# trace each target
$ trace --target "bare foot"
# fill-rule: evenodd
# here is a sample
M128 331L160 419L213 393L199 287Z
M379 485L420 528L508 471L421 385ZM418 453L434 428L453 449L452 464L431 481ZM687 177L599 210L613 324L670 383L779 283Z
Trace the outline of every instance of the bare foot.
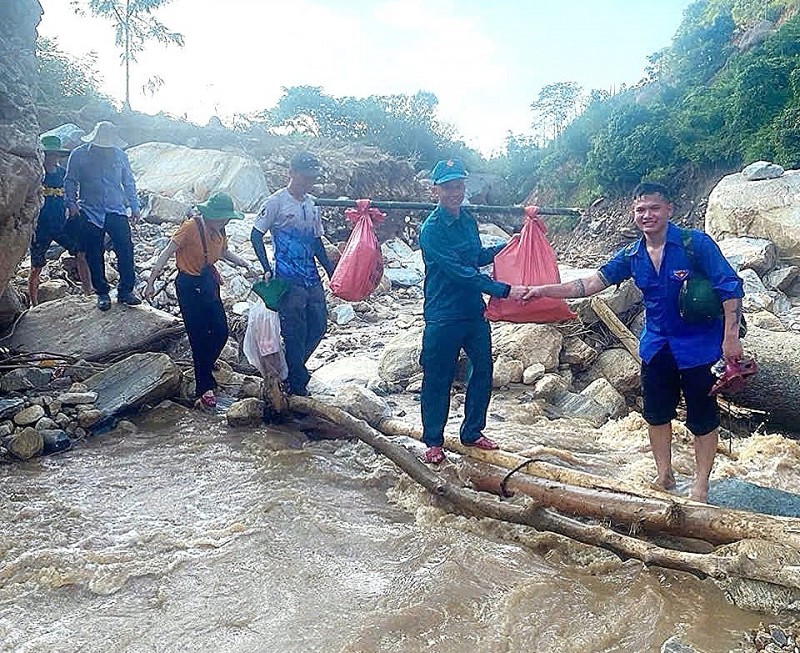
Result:
M672 472L662 477L661 475L657 476L653 481L654 485L667 491L674 490L676 486L676 482L674 476Z
M703 483L697 481L696 480L688 499L701 503L707 503L708 498L709 488L708 483Z

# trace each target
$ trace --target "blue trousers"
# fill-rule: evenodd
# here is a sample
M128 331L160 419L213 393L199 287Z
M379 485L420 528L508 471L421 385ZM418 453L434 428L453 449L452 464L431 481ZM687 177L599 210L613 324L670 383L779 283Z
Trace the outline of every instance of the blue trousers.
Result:
M327 328L327 310L324 291L320 284L308 288L292 283L280 300L278 308L288 370L288 383L293 394L304 394L311 375L305 365L323 337Z
M480 319L442 323L429 323L425 326L420 360L423 370L423 381L421 395L421 407L423 427L423 442L429 446L442 446L444 439L444 430L449 412L451 387L456 371L459 354L462 349L468 357L470 365L465 403L465 416L460 431L461 442L472 443L480 437L485 426L492 385L493 365L491 354L491 333L488 321Z

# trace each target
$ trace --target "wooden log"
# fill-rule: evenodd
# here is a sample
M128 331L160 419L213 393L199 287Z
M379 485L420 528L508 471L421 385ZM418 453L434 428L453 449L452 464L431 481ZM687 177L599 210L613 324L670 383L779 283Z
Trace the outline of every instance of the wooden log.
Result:
M680 503L688 501L680 497L675 497L654 486L641 486L551 463L540 458L557 458L567 464L579 466L583 464L579 456L551 447L538 447L525 456L499 449L491 451L479 450L463 446L457 438L445 436L445 448L473 459L490 463L508 469L515 469L529 461L522 470L527 474L571 485L596 489L603 489L636 496L659 498L669 498ZM423 430L399 419L391 418L381 421L376 428L386 435L403 436L421 440Z
M644 498L606 491L572 486L523 474L514 474L504 482L507 490L522 493L532 498L539 504L567 514L583 516L626 526L632 530L667 533L703 540L716 545L750 539L759 539L789 546L800 551L800 519L777 517L720 508L694 502L678 503L669 499ZM500 494L500 485L508 475L504 469L488 464L478 465L470 461L463 464L470 480L479 489Z
M716 545L748 539L759 539L786 545L800 551L800 519L770 516L709 506L664 493L634 487L595 475L537 461L527 465L524 472L513 474L505 485L508 490L520 492L534 499L541 505L567 513L625 525L632 530L666 533L703 540ZM447 448L484 463L479 466L472 464L472 479L480 489L500 494L500 484L507 475L507 470L517 467L525 458L502 450L488 451L477 450L446 439ZM336 421L332 416L342 412L311 398L289 397L289 408ZM384 420L379 426L400 435L415 437L419 430L398 420ZM546 476L537 477L541 471Z
M445 501L462 514L495 519L534 527L539 530L557 533L577 541L609 550L623 558L636 558L649 565L689 572L702 578L710 576L719 579L735 576L800 590L800 553L774 544L770 550L777 555L762 555L755 559L745 551L739 550L735 544L711 554L690 553L668 549L622 534L602 525L588 525L533 505L523 506L502 502L476 492L454 486L423 463L412 453L360 420L339 409L306 397L289 397L289 407L300 412L316 415L334 422L391 460L417 483Z
M617 316L605 302L599 297L596 296L591 298L590 303L591 307L600 319L621 342L631 355L641 364L641 359L639 355L639 343L636 337Z

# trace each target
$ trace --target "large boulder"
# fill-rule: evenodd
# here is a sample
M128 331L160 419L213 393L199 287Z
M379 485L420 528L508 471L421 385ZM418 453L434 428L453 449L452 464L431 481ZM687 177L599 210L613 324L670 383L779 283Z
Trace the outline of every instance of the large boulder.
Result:
M402 332L389 341L383 351L378 371L380 378L390 384L405 384L413 376L423 371L419 362L422 345L422 329L416 328Z
M334 405L357 418L365 421L373 427L377 427L383 419L391 416L391 410L385 400L366 388L353 384L347 384L340 388L330 402Z
M110 311L104 312L98 311L93 300L77 296L71 296L60 301L41 304L31 309L19 320L13 335L3 343L12 350L32 353L43 352L58 354L91 361L104 361L126 351L143 350L164 344L167 336L176 335L183 331L180 320L164 312L146 305L130 307L114 303Z
M743 342L745 349L755 357L759 366L759 373L750 378L744 390L733 397L736 403L757 409L768 411L771 421L795 431L800 431L800 333L767 331L751 325Z
M631 278L618 285L612 285L595 295L604 301L615 314L622 315L640 303L644 297L641 292L636 286ZM591 325L599 321L599 318L591 307L591 297L566 300L568 305L585 325ZM568 282L591 275L596 269L576 268L560 264L559 269L562 282Z
M35 0L4 0L0 5L0 243L0 292L4 291L17 265L26 253L41 200L40 192L42 167L38 151L38 137L39 127L34 99L38 78L35 54L36 30L41 14L41 5Z
M747 181L741 173L725 176L710 193L705 219L705 231L718 240L728 237L751 236L770 240L777 246L780 259L795 263L800 261L800 171L790 170L778 178L759 181Z
M726 238L718 243L721 251L726 258L737 271L748 269L755 271L761 277L774 268L777 262L777 249L771 241L761 238L743 237L741 238Z
M537 363L543 364L546 370L555 370L558 366L560 353L562 345L562 336L560 331L551 325L539 324L494 323L492 329L493 349L497 358L502 357L506 360L521 361L523 370Z
M127 152L139 190L178 199L184 202L203 201L214 192L226 192L231 196L238 210L255 211L268 195L269 191L265 177L257 161L251 157L209 149L195 149L175 144L152 142L130 148Z
M167 354L149 352L130 356L85 380L85 384L90 392L96 393L95 407L101 414L102 422L134 410L146 404L154 405L177 394L180 387L181 372Z

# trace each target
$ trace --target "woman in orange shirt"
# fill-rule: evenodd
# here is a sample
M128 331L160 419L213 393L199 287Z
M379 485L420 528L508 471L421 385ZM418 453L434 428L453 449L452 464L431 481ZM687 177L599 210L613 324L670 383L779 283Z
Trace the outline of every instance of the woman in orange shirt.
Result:
M181 314L183 318L193 357L197 403L198 407L213 408L216 404L216 382L212 374L213 367L227 340L229 334L226 314L219 294L220 276L213 264L220 259L250 269L249 263L228 250L224 227L230 219L243 219L243 213L235 211L231 197L224 193L215 193L206 203L197 205L199 214L181 224L172 236L169 244L161 253L152 268L144 294L147 299L154 297L154 284L170 257L174 254L179 272L176 281L176 291Z

